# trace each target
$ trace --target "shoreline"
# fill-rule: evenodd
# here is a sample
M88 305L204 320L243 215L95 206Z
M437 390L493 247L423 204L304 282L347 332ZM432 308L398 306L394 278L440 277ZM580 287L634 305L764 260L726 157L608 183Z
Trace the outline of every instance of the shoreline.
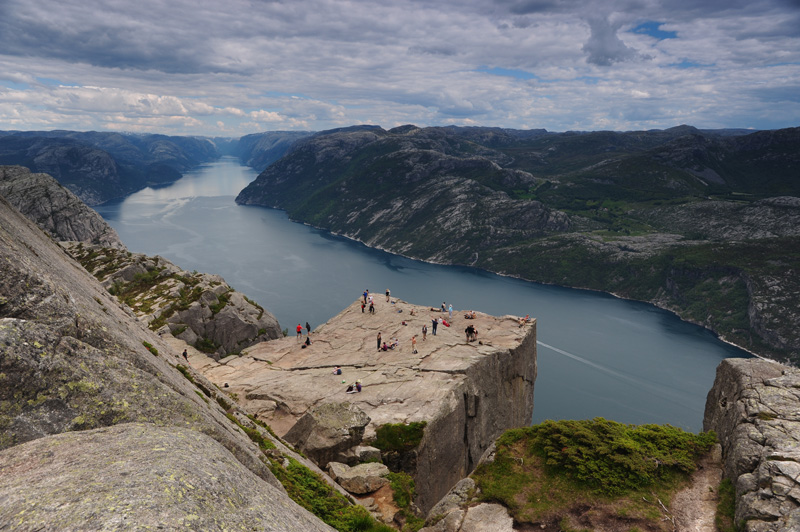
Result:
M237 202L237 205L261 207L286 213L289 221L307 226L334 236L340 237L350 241L358 243L371 250L377 250L410 260L432 265L468 268L481 272L544 286L549 286L573 290L579 290L609 295L620 300L643 303L664 311L668 312L682 321L702 328L712 333L719 341L748 353L753 357L778 363L783 363L757 353L746 347L728 340L717 331L705 325L684 317L674 310L663 306L655 302L625 297L614 292L597 289L583 287L563 285L532 280L514 274L502 273L464 264L441 262L414 257L378 246L372 246L357 238L316 226L307 222L294 219L290 217L285 209L259 204L241 204Z

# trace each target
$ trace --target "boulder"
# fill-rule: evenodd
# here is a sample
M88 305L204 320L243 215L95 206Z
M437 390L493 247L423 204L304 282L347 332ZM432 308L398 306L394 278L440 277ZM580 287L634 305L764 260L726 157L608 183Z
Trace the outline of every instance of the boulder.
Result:
M504 506L497 504L484 503L465 509L454 509L437 521L434 525L422 528L419 532L514 532L513 519Z
M340 403L327 403L311 409L285 434L284 439L317 463L320 467L324 468L339 455L358 445L363 437L366 425L370 422L370 419L358 406L345 402Z
M337 462L330 462L328 465L328 470L331 477L350 493L361 495L375 492L382 487L389 484L389 481L384 477L390 473L389 469L385 465L377 463L370 463L360 464L353 467Z

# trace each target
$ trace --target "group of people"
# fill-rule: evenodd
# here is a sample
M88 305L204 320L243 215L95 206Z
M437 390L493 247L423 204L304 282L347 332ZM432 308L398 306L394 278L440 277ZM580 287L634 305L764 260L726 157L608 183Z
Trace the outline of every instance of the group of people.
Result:
M466 327L465 331L467 343L468 342L477 340L478 334L478 330L474 327L475 326L471 324Z
M362 390L362 385L360 379L347 386L346 391L347 394L356 393L360 393ZM342 375L342 370L341 366L335 366L335 367L332 373L335 375ZM346 382L345 380L342 380L342 384Z
M311 329L310 323L306 322L305 327L307 334L306 339L303 343L302 348L306 348L312 344L310 337ZM302 339L303 333L302 334L303 328L299 322L296 328L297 340L299 343Z

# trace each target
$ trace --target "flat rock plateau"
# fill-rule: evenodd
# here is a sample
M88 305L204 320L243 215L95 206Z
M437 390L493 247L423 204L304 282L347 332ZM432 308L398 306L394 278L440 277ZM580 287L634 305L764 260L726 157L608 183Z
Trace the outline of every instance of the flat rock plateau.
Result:
M529 424L533 408L533 386L536 375L536 320L520 327L517 316L494 317L478 312L475 319L467 319L464 311L453 311L452 322L447 313L392 298L391 304L381 295L375 299L376 312L362 311L360 298L310 334L311 344L304 348L306 337L291 336L251 346L239 356L228 357L217 362L210 358L194 356L191 364L219 387L230 392L244 409L270 425L281 437L311 408L327 403L350 402L362 409L371 419L364 434L365 442L374 438L376 428L388 423L428 422L424 437L418 448L412 472L416 478L420 508L429 509L454 483L468 474L495 438L508 428ZM398 347L385 351L378 349L377 337L380 332L382 342L400 341ZM465 328L471 324L478 330L478 340L466 342ZM360 393L346 394L346 386L360 380L363 387ZM451 326L440 324L434 336L431 320L443 317ZM412 352L411 336L417 335L417 353ZM422 325L428 325L427 339L423 340ZM342 375L333 374L336 366L342 367Z

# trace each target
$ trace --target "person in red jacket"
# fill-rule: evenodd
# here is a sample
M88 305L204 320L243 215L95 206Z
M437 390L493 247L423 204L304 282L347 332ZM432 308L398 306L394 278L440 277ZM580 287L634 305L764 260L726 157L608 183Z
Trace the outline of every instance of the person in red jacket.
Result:
M299 342L302 336L302 325L298 323L296 330L297 332L297 339Z

